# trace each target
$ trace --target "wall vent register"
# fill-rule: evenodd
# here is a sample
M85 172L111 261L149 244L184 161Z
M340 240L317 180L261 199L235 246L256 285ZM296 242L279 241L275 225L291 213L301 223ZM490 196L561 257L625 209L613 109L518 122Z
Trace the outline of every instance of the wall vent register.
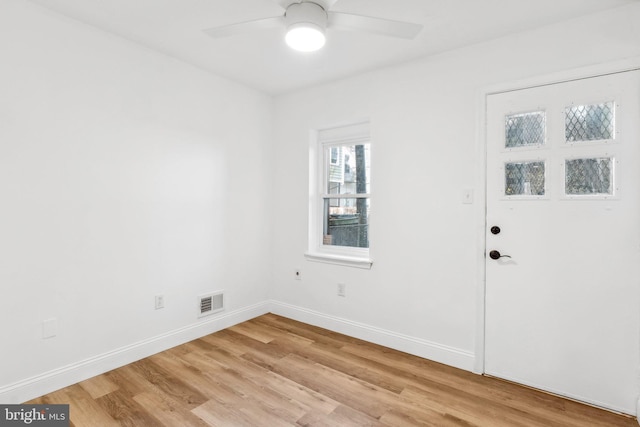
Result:
M200 295L198 298L199 310L198 317L202 317L210 315L224 310L224 292L213 293L204 295Z

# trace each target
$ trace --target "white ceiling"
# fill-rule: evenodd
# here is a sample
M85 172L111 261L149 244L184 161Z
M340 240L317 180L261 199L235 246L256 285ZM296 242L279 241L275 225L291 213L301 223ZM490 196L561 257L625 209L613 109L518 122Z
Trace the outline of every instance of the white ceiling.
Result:
M418 23L425 27L415 40L395 39L377 35L329 29L327 43L321 51L304 54L290 50L284 43L284 28L219 39L210 38L202 30L222 25L280 15L284 12L277 0L30 0L35 3L167 54L212 72L271 94L277 94L459 47L631 3L638 0L338 0L331 10Z

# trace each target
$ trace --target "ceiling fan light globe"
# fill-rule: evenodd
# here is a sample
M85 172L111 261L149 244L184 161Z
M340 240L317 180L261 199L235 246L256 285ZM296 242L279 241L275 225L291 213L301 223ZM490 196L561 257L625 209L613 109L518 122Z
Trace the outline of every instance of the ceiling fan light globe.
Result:
M319 50L325 45L326 39L323 28L310 23L300 23L290 26L285 37L285 40L288 46L295 50L303 52L311 52Z

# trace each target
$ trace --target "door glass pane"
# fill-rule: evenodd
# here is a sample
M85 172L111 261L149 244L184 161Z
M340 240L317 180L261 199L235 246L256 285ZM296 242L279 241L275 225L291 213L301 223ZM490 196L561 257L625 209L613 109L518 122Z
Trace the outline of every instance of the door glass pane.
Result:
M590 141L612 139L614 138L614 123L615 115L613 102L588 105L578 105L565 108L565 134L567 142Z
M566 160L565 166L565 191L567 195L612 194L612 167L613 163L611 158L590 158L586 159L582 159Z
M370 199L365 197L360 198L324 198L324 205L323 228L323 244L328 245L354 247L369 248L368 230L370 207Z
M505 117L505 145L507 148L534 145L543 145L545 141L546 118L544 110L538 112L534 112L509 115Z
M545 162L521 162L519 163L505 163L505 196L524 195L545 195Z

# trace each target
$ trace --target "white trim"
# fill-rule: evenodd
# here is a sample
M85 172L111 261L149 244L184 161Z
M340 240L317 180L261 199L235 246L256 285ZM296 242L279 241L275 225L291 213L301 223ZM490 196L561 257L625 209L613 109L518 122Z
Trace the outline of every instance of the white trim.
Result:
M370 140L371 136L369 119L362 119L351 122L347 122L329 127L317 129L318 142L324 145L344 145L351 142L357 142Z
M621 60L581 67L514 81L491 85L480 90L483 97L493 94L522 90L536 87L545 86L577 80L592 78L610 74L616 74L640 69L640 57L634 57Z
M371 123L369 119L364 119L326 128L311 130L309 144L309 183L308 242L307 251L304 255L310 261L327 263L351 267L370 269L372 264L369 254L370 248L357 248L329 245L325 245L323 241L324 233L324 219L323 208L325 199L371 199L371 193L341 194L330 194L327 186L329 182L328 172L331 164L330 159L330 148L348 146L362 143L372 146L371 129Z
M404 352L469 371L474 368L474 354L468 351L397 333L380 328L276 301L263 302L181 328L62 367L38 375L0 388L0 402L10 404L18 404L82 381L201 337L271 312L275 314Z
M359 145L359 143L369 143L371 139L370 134L365 136L356 136L346 137L331 139L323 139L319 136L318 142L325 148L334 148L343 146L354 145Z
M327 263L337 265L367 269L371 269L373 262L370 258L361 258L349 256L345 256L336 254L328 254L316 252L306 252L304 255L307 260L315 262Z
M352 193L354 194L346 193L337 194L327 193L322 193L320 197L323 199L367 199L372 197L369 193Z
M486 195L487 191L486 174L486 143L487 139L486 132L487 123L486 118L488 92L481 92L478 97L476 131L475 158L477 158L475 175L478 186L477 203L475 203L476 233L476 263L477 267L476 274L477 289L476 294L476 329L474 373L480 374L484 373L485 337L485 301L486 281L485 272L486 264L485 260L486 242Z
M206 321L202 321L129 345L62 367L41 374L0 388L0 402L10 404L18 404L93 377L160 352L262 315L269 312L269 302L262 302L257 304L230 312L216 317Z
M561 397L566 399L570 399L582 404L586 404L615 413L626 416L631 414L629 413L634 410L630 408L624 408L596 400L590 399L580 395L568 393L562 390L559 390L531 382L524 381L514 377L491 375L496 378L501 378L514 383L523 385L537 390L541 390Z
M615 61L576 68L526 79L508 82L487 86L480 89L478 97L478 111L476 125L477 145L477 176L483 192L477 199L483 202L478 204L478 223L483 223L483 227L477 230L478 253L477 276L478 283L476 297L477 319L476 336L476 357L473 371L480 374L485 373L485 324L486 308L485 303L486 281L486 234L487 182L486 168L487 154L487 135L486 131L487 119L487 99L489 95L537 87L619 73L640 70L640 57L634 57ZM635 416L640 415L640 400L639 398Z
M418 356L427 359L469 371L473 369L474 363L474 354L468 351L405 335L346 319L337 317L300 307L272 300L272 313L353 337Z

